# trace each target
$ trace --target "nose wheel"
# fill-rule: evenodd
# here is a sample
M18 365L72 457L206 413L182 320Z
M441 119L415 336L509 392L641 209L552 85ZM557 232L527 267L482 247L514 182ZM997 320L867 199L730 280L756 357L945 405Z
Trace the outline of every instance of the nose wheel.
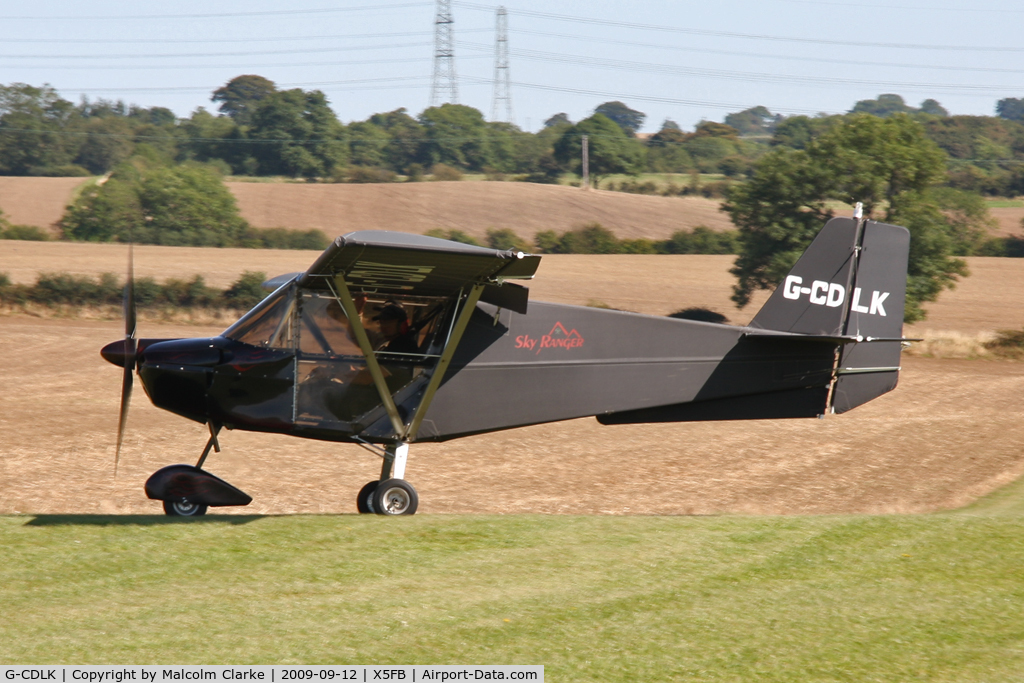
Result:
M206 514L208 506L189 502L186 498L180 501L163 500L163 506L166 516L192 517L201 516Z

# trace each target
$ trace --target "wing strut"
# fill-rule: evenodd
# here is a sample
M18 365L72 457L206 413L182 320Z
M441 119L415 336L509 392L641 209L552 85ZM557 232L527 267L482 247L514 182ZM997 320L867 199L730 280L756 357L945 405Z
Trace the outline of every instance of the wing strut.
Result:
M333 279L338 289L333 292L340 302L349 321L350 326L365 357L367 365L369 371L394 428L396 436L403 434L404 426L386 383L385 378L376 357L350 292L344 278L340 274ZM329 286L331 281L327 279Z
M485 286L481 284L475 284L467 295L454 327L435 367L433 373L411 422L403 432L399 432L403 441L408 441L415 436L423 420L431 402L443 378Z

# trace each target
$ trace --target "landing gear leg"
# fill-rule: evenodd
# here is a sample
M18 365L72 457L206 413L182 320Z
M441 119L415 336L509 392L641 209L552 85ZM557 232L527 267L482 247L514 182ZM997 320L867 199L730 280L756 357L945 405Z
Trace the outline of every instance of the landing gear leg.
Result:
M221 451L217 437L221 428L221 425L210 422L208 425L210 432L210 437L196 465L196 467L201 469L210 452L212 447L218 454Z

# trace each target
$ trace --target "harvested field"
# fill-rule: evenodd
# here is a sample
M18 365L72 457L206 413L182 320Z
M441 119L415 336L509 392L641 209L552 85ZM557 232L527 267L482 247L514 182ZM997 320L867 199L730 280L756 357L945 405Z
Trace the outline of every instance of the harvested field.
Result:
M421 234L433 228L458 229L483 240L488 229L509 228L528 240L539 230L565 231L586 223L599 222L622 238L644 237L662 240L678 230L689 230L701 224L718 231L732 227L727 215L719 211L719 201L694 197L670 198L601 191L586 192L572 187L511 182L433 182L385 184L331 184L227 182L227 187L236 197L242 216L257 228L280 227L300 230L319 229L331 236L357 230L384 229ZM11 222L49 228L59 220L76 189L89 179L62 178L0 177L0 207Z
M285 182L231 182L225 183L236 198L242 216L257 228L281 227L300 230L319 229L331 236L355 230L381 229L420 233L434 228L459 229L482 240L488 229L510 228L526 239L543 230L565 231L590 222L599 222L622 238L664 239L677 230L689 230L701 224L717 231L733 228L728 216L719 210L720 201L696 197L657 197L605 191L585 192L573 187L511 182L438 182L375 184L312 184ZM0 177L0 208L12 223L51 228L59 219L76 191L88 178ZM1024 207L998 207L989 209L998 226L993 234L1000 237L1023 232Z
M0 209L11 223L16 224L34 225L38 227L49 228L60 219L78 187L91 180L87 178L75 177L71 178L27 177L0 176Z
M997 207L988 209L992 216L997 222L998 227L992 234L999 237L1024 234L1024 225L1022 225L1022 219L1024 219L1024 207Z
M488 229L509 228L528 240L540 230L564 231L596 221L622 238L667 239L673 232L703 225L718 231L733 228L726 214L719 211L719 201L701 198L648 196L602 191L587 191L564 186L509 182L434 182L387 184L317 185L282 183L231 183L227 185L237 198L241 214L256 227L319 228L331 236L355 230L382 229L421 234L433 228L457 229L483 240Z
M1024 389L1024 364L1004 361L959 361L907 357L898 390L845 415L814 420L603 427L590 418L414 447L408 472L422 494L422 512L520 512L618 514L921 512L963 505L1024 473L1024 422L1015 408ZM122 336L120 322L0 316L5 389L0 399L0 512L157 512L159 506L145 499L140 486L151 472L169 463L194 462L205 440L205 428L154 408L137 385L120 472L112 476L120 374L97 355L100 346ZM591 301L645 313L664 314L691 305L705 305L727 314L734 323L745 323L760 303L738 312L729 301L731 256L555 256L545 258L532 290L535 299L581 304ZM355 492L379 470L377 459L355 447L233 431L222 436L225 452L211 456L210 469L255 496L247 513L352 512ZM974 333L1024 325L1024 315L1016 294L1024 284L1024 259L969 259L973 275L931 307L931 319L915 328ZM144 247L136 252L136 272L161 278L206 273L210 283L225 286L244 269L283 272L307 268L315 253ZM124 246L18 242L19 252L0 251L0 269L30 282L38 269L91 273L124 270ZM202 336L224 328L142 323L141 337Z

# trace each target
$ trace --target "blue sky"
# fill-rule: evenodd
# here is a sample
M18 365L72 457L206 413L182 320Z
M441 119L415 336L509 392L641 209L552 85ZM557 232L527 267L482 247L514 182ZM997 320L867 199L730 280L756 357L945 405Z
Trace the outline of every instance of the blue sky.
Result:
M857 101L886 93L900 93L912 106L933 98L954 114L992 115L998 99L1024 96L1024 7L1018 1L866 0L719 0L712 2L649 0L645 2L502 0L508 12L511 92L515 124L536 131L550 115L564 111L574 121L588 116L599 103L618 99L648 115L643 131L656 131L667 117L689 130L702 119L721 121L726 114L759 104L782 114L842 113ZM209 93L236 75L253 73L269 78L280 86L323 90L343 123L405 106L414 116L430 104L436 6L431 0L293 0L288 4L263 0L180 0L174 3L52 0L31 4L5 3L0 15L5 30L0 51L0 83L51 84L67 99L119 99L145 106L164 106L185 117L200 105L215 110ZM496 3L452 1L459 101L491 115L493 97Z

